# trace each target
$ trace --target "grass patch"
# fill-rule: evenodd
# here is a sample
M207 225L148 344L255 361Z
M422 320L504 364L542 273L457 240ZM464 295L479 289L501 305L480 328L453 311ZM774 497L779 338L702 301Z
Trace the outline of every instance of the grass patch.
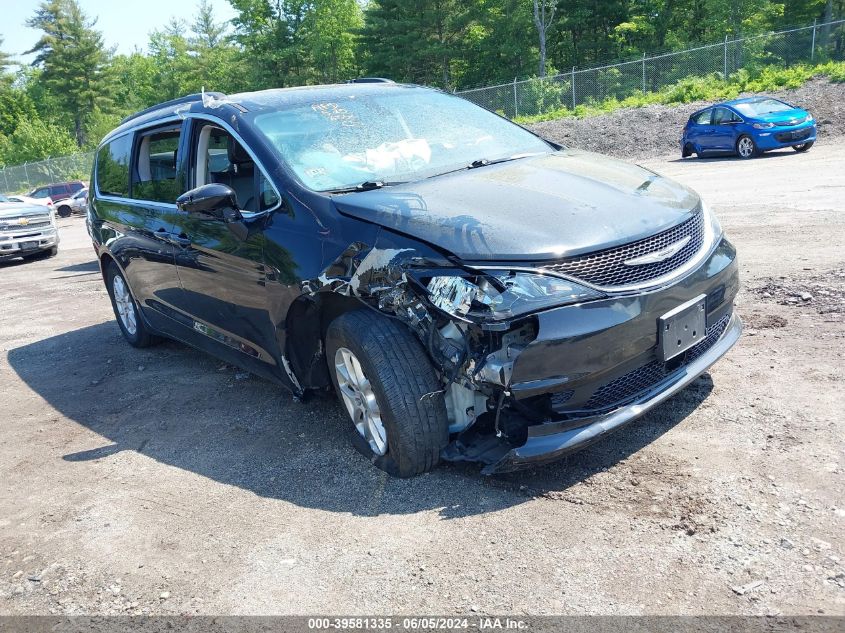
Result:
M826 77L833 82L845 82L845 62L830 61L822 64L812 65L803 64L789 67L764 66L753 70L742 69L731 75L726 82L720 72L704 76L692 76L683 79L658 91L645 93L638 91L624 99L610 98L603 101L578 105L574 109L562 107L536 115L516 117L515 122L529 124L569 117L581 118L609 113L622 108L633 108L656 104L670 105L702 101L716 102L732 99L745 92L762 92L797 88L815 77Z

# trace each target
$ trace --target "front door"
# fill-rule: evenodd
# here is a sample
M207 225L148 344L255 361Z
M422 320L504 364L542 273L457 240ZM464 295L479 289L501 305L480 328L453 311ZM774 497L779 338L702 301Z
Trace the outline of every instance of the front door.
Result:
M267 273L263 262L265 238L262 229L267 218L261 212L274 206L278 199L251 156L231 134L213 122L193 119L190 139L190 188L210 183L224 183L235 191L240 209L246 218L241 227L248 229L248 234L237 234L229 223L203 215L178 212L174 218L173 235L182 245L176 256L177 269L182 288L179 304L181 310L193 319L192 327L203 347L223 358L264 375L276 375L271 366L276 365L275 327L269 316L266 288Z

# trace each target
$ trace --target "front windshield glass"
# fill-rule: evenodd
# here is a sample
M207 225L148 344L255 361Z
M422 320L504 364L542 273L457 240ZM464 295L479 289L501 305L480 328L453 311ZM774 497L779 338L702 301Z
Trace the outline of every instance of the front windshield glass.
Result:
M493 161L550 152L550 146L525 130L461 98L435 91L396 89L373 94L339 96L330 101L318 101L256 116L255 124L306 186L315 191L344 190L366 182L391 183L413 181L466 167L476 161Z
M774 113L793 110L793 107L776 99L771 98L758 101L740 103L734 105L735 109L746 116L753 117Z

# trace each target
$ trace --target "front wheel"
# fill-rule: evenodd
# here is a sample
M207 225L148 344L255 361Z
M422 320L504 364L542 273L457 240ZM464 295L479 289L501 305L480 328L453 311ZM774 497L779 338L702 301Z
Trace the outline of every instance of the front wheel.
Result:
M435 371L421 344L402 323L369 310L357 310L341 315L330 324L326 337L326 352L333 383L344 409L353 423L351 434L355 447L379 468L394 476L409 477L429 471L439 463L440 452L448 442L448 423L444 397Z
M808 141L808 142L801 144L793 146L793 149L797 152L802 153L808 151L813 145L815 141Z
M62 205L57 209L57 213L60 217L65 218L70 217L72 212L71 208L66 205Z
M750 136L744 135L737 140L736 151L740 158L747 159L754 157L758 154L758 149L753 139Z
M147 327L140 316L140 311L128 285L122 273L115 263L110 263L106 270L106 283L117 322L125 339L133 346L139 348L147 347L157 342L157 338Z

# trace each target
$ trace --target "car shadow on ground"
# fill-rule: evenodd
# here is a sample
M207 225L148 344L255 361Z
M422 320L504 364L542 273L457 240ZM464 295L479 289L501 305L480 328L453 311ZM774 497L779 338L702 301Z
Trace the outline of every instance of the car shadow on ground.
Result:
M56 448L55 457L85 469L88 461L107 460L124 451L134 451L159 462L250 491L262 497L284 500L305 507L365 516L437 510L444 519L494 512L523 503L545 491L562 491L634 453L685 419L710 394L712 383L706 374L681 394L609 438L556 463L502 476L484 477L476 464L446 464L423 476L405 480L393 479L373 467L352 448L347 436L352 430L333 397L316 397L299 404L277 386L229 367L205 354L171 341L142 351L129 347L122 339L113 321L68 332L8 351L8 363L26 384L62 415L106 439L70 433L70 445Z
M735 154L727 154L707 156L703 158L699 158L695 156L685 158L679 157L666 161L672 163L678 163L685 162L707 164L705 163L724 162L743 162L751 160L767 160L801 155L801 152L797 152L789 148L786 149L774 150L763 153L749 159L744 159Z

